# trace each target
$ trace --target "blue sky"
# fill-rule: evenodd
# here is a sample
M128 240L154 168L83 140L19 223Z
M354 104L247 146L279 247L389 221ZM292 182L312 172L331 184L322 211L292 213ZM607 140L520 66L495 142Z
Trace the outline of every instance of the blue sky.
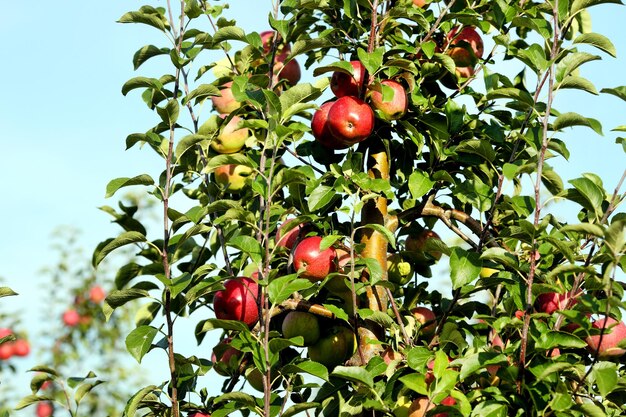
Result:
M150 127L156 120L143 104L137 92L122 97L121 87L128 78L146 73L133 71L131 60L137 48L149 43L161 45L166 41L156 31L143 29L137 25L122 25L114 22L125 12L139 8L143 2L65 0L60 2L3 2L4 17L0 31L0 47L3 59L0 69L3 97L0 103L0 148L4 156L0 169L3 181L0 216L3 220L3 238L0 244L0 277L21 295L11 300L2 299L2 308L17 308L25 313L25 318L39 318L44 313L24 307L41 305L46 295L41 288L41 269L56 260L49 250L51 233L60 226L69 225L82 230L81 242L88 254L99 241L118 233L118 228L110 224L110 218L96 207L116 202L104 198L106 184L111 178L149 173L156 178L162 169L162 163L149 152L134 148L125 152L125 138L129 133L143 131ZM626 125L626 103L613 96L603 95L599 97L567 93L558 98L556 105L560 111L576 111L603 122L605 137L599 137L589 129L578 128L558 136L567 142L572 154L570 162L555 164L566 178L575 178L583 172L595 172L605 179L606 189L613 190L626 164L625 154L614 142L616 135L609 130L617 125ZM595 30L613 40L618 50L618 60L599 53L605 59L583 67L582 75L592 80L599 89L626 85L624 70L626 66L626 9L615 5L603 5L593 9ZM229 15L237 18L241 27L259 31L267 29L266 16L272 2L233 1ZM303 80L313 79L309 71ZM163 66L162 73L171 69Z

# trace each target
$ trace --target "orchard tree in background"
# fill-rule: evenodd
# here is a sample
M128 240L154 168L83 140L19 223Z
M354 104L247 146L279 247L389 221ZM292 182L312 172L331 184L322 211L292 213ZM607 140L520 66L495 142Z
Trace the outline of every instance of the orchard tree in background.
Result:
M543 2L468 1L288 0L271 4L266 32L250 32L228 18L226 5L199 0L149 4L123 15L119 22L144 24L165 35L163 45L143 45L132 58L136 70L149 60L158 73L135 76L122 87L123 94L140 92L156 123L126 137L126 148L140 146L164 160L162 173L133 175L110 181L105 192L112 197L121 187L143 185L162 208L162 226L153 231L137 218L133 206L110 211L124 231L100 244L93 255L94 266L119 247L136 247L136 257L121 268L103 309L107 317L130 308L129 300L141 300L143 318L126 337L127 348L138 361L157 350L164 350L170 379L137 389L126 405L124 415L226 415L232 412L268 416L293 414L431 416L617 416L626 413L625 327L622 323L626 216L618 208L623 199L622 184L606 184L592 172L564 183L549 161L569 157L566 135L572 126L603 132L601 122L574 111L558 112L554 100L564 88L626 101L626 86L604 86L600 90L582 75L587 63L617 54L611 40L592 30L588 8L601 6L616 12L618 1L582 0ZM180 353L180 319L193 320L198 345L189 356ZM429 285L429 278L438 270L446 273L444 285ZM567 220L554 213L557 204L576 214ZM208 343L207 332L221 334L219 343ZM312 84L300 81L304 70L313 75Z

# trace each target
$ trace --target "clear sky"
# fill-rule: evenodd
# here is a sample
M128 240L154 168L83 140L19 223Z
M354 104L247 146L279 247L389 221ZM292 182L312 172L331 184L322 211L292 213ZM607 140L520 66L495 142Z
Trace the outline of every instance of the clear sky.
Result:
M138 25L122 25L114 22L127 11L139 8L143 2L64 0L55 2L3 1L3 19L0 25L1 77L3 98L0 102L0 140L2 187L0 210L3 238L0 242L0 277L21 295L11 300L2 299L0 309L17 308L25 312L25 317L41 317L46 297L39 270L55 261L49 250L51 233L60 226L70 225L83 231L81 242L88 254L98 242L118 233L118 228L110 224L110 217L96 208L105 204L116 205L115 201L104 198L106 184L111 178L149 173L156 178L162 170L162 163L148 151L143 152L136 148L125 152L125 137L130 133L144 131L157 120L143 104L137 92L122 97L121 87L126 80L143 72L134 73L131 62L134 51L149 42L161 46L166 40L155 31L143 29ZM599 137L589 129L577 128L558 136L567 142L573 155L568 163L555 164L566 179L578 177L582 172L595 172L605 179L606 189L613 190L626 165L625 153L614 142L616 135L609 129L626 123L626 102L605 94L599 97L568 93L558 98L557 107L560 111L576 111L603 122L605 137ZM618 60L601 53L603 60L583 66L582 75L592 80L599 89L626 85L624 70L626 66L626 8L614 5L604 5L593 8L595 30L613 40L618 50ZM266 17L272 2L234 0L229 13L245 29L261 31L268 28ZM165 0L151 3L166 6ZM307 71L304 81L313 77ZM171 69L163 66L162 74Z

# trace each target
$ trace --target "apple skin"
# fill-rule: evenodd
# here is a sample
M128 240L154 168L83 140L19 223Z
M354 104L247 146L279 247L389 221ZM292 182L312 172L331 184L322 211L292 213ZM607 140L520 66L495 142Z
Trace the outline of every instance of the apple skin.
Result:
M359 96L361 88L363 85L366 70L362 63L357 60L354 61L349 61L353 69L353 73L352 75L339 71L334 72L331 78L330 85L331 90L337 98L348 96Z
M211 417L211 415L206 413L196 412L188 415L188 417Z
M6 342L0 345L0 360L7 360L11 358L13 356L14 352L13 346L13 342Z
M232 81L229 81L222 86L224 87L220 89L220 96L212 96L211 99L214 108L218 113L223 114L229 114L234 111L241 107L241 103L237 101L234 97L231 89Z
M565 310L567 306L569 299L567 293L561 293L550 292L541 294L536 298L535 305L537 311L543 312L547 314L552 314L556 311ZM574 300L573 299L572 304L574 304L578 301Z
M426 1L424 0L413 0L413 5L418 7L422 8L426 5Z
M288 219L280 225L277 230L275 238L276 242L276 247L283 247L291 251L298 240L303 229L303 224L300 224L294 227L284 234L283 235L283 231L286 227L293 219Z
M17 340L13 342L13 347L12 345L13 353L15 356L24 357L29 355L31 349L28 341L24 339L17 339Z
M328 112L328 126L331 133L339 142L349 146L367 139L371 134L374 128L374 113L371 107L361 99L351 96L345 96L338 99L330 108Z
M233 116L226 124L222 126L219 134L211 141L210 146L215 152L222 154L230 154L235 153L242 149L249 134L249 128L239 128L238 125L242 119L238 116ZM224 119L227 115L220 115Z
M98 304L105 300L106 296L106 293L103 288L97 285L91 288L89 292L89 297L90 301L96 304Z
M328 114L335 101L328 101L321 105L319 109L314 113L311 124L312 133L316 141L323 145L325 147L332 149L339 150L348 148L350 145L340 141L331 133L328 122Z
M236 366L241 358L242 352L231 346L230 345L231 338L226 338L217 344L213 349L211 360L215 363L219 362L222 365L212 367L219 375L226 376L232 375L229 372L232 367Z
M230 320L237 320L247 324L250 328L254 326L259 318L259 313L257 304L258 288L258 284L253 280L247 277L238 277L233 279L229 279L224 282L225 289L216 292L213 300L215 315L217 319Z
M320 328L318 319L315 315L307 312L299 311L291 311L284 317L282 324L282 333L284 338L290 339L294 337L300 336L304 338L303 346L309 346L314 344L319 340L320 334Z
M441 259L442 255L441 251L435 251L431 250L426 252L424 250L426 243L429 239L436 239L441 240L438 234L431 230L424 229L417 234L407 236L405 243L405 249L413 255L419 263L429 263L430 259L425 255L429 255L433 260L437 261Z
M589 336L584 340L586 341L590 352L594 355L597 350L599 358L619 357L626 353L626 350L617 347L619 342L626 338L626 324L623 322L619 322L611 317L605 318L592 321L592 327L596 329L600 329L604 326L604 331L601 342L600 339L600 334Z
M234 193L238 193L243 190L246 184L246 179L253 174L253 169L245 165L231 164L227 164L216 168L214 171L214 177L216 182L222 186L226 192Z
M387 267L388 279L389 281L399 285L406 285L411 279L414 273L414 269L410 263L404 261L401 255L397 253L388 256L387 261Z
M275 84L282 80L286 81L288 85L293 86L299 82L301 78L301 68L297 60L293 59L289 60L286 64L283 59L286 59L286 54L277 57L277 61L274 65L273 73L274 75L274 84Z
M403 86L398 82L394 80L384 80L376 87L372 87L369 95L372 106L384 120L388 121L397 120L403 117L406 113L408 109L408 98L407 93ZM383 101L383 93L381 85L389 87L393 90L393 96L390 101Z
M433 311L426 307L417 306L411 309L410 311L413 316L422 326L420 330L421 334L425 336L429 337L433 335L436 329L437 322L436 321L436 317Z
M62 319L65 325L69 327L73 327L77 326L80 322L81 318L78 312L74 309L70 309L66 311L62 314Z
M314 361L322 364L328 368L332 368L342 364L354 354L356 347L356 337L353 331L345 327L336 325L330 328L326 334L323 334L315 344L308 347L308 357Z
M336 261L337 257L335 249L331 247L320 252L320 246L322 238L318 236L311 236L300 241L295 248L293 254L293 263L296 270L304 269L300 276L315 282L324 280L328 274L336 271Z
M481 59L484 52L484 45L481 37L473 27L469 26L465 26L459 31L459 27L457 26L450 31L446 36L448 44L448 54L455 62L458 67L465 67L474 66L476 63L476 58ZM471 48L473 55L468 49L461 44L465 41Z
M52 416L54 409L54 408L51 402L47 401L42 401L38 403L37 404L36 409L36 413L37 417L48 417Z

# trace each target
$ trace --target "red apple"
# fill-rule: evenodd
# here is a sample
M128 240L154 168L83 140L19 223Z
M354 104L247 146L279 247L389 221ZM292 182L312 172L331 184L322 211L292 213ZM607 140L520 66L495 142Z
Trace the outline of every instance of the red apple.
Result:
M361 62L357 60L349 62L351 63L353 70L353 74L349 74L344 72L338 71L334 72L331 78L330 87L336 97L353 96L360 96L360 92L364 82L365 72L366 72L365 68Z
M213 369L220 375L225 376L231 375L238 365L243 353L230 345L231 339L227 338L217 344L213 349L211 360L215 364Z
M271 51L272 45L276 32L272 30L260 32L264 53L267 57ZM290 52L290 46L284 42L281 41L283 40L278 38L276 55L277 57L281 55L285 58Z
M388 346L381 354L382 357L384 361L387 365L394 361L400 361L403 359L403 355L400 353L396 351L390 346Z
M459 76L467 78L474 74L474 67L479 59L481 58L484 52L484 45L481 37L473 27L469 26L465 26L461 29L457 26L450 31L446 36L448 44L447 54L454 60L456 67L456 71Z
M333 101L328 101L321 105L321 107L314 113L311 124L312 132L315 139L317 141L324 146L331 149L344 149L349 147L349 145L338 140L330 131L328 121L328 112L335 102Z
M345 96L338 99L330 108L328 112L327 121L330 132L339 141L349 146L362 141L370 136L374 128L374 113L370 106L362 100L356 97L350 96Z
M556 311L565 310L568 304L569 298L567 293L561 293L550 292L541 294L536 298L535 305L536 309L540 312L551 314ZM572 300L571 305L575 304L578 300Z
M233 95L231 87L232 87L232 81L229 81L222 86L224 87L220 89L220 96L212 96L211 99L214 108L218 113L223 114L229 114L234 111L241 107L241 103L236 100Z
M30 352L30 345L28 341L23 339L17 339L17 340L13 342L13 354L17 356L23 357L27 356Z
M617 347L618 343L626 338L626 325L624 322L620 322L610 317L604 318L592 322L592 327L596 329L602 329L604 326L604 331L601 339L599 334L586 337L586 340L589 350L593 353L597 352L600 358L616 357L621 356L626 352L624 349Z
M308 279L312 281L323 281L329 273L336 271L336 261L337 257L335 249L331 247L324 250L320 250L320 246L322 238L318 236L312 236L301 240L297 245L293 253L293 263L296 270L301 271L300 276Z
M356 338L355 334L352 330L345 327L336 325L327 330L319 339L315 344L308 347L308 357L312 360L321 363L329 369L342 364L354 354L356 347Z
M222 154L231 154L237 152L242 149L249 134L249 128L239 128L239 123L242 119L238 116L233 116L226 124L221 126L219 134L211 141L210 146L215 152ZM220 117L224 118L228 115L220 115Z
M258 285L255 281L247 277L237 277L237 278L226 280L224 284L225 289L216 292L213 301L215 314L216 318L226 320L236 320L241 321L251 327L258 321L259 313L257 305Z
M223 187L226 192L234 193L238 193L243 190L243 189L246 184L246 179L252 175L253 169L245 165L231 164L227 164L219 167L214 170L214 175L215 181Z
M408 98L407 93L403 86L398 82L393 80L384 80L374 86L370 86L370 98L372 106L384 120L390 121L400 119L406 114L408 107ZM393 93L387 101L383 100L385 95L383 90L383 86L390 87Z
M421 8L425 6L426 5L426 1L424 0L413 0L413 5L414 5Z
M97 285L91 288L89 292L89 299L94 303L98 304L102 302L106 297L106 293L103 288Z
M320 336L320 328L318 319L315 315L307 312L299 311L291 311L284 317L282 324L282 333L284 338L290 339L299 336L303 337L303 346L309 346L316 343Z
M294 227L285 233L283 231L286 227L293 219L289 219L284 222L277 230L275 239L277 247L283 247L291 251L300 237L300 233L303 228L303 224L300 224Z
M407 236L405 243L405 248L407 252L410 252L412 257L417 261L421 263L430 263L434 260L437 261L441 258L442 254L440 251L432 250L425 250L427 242L431 239L441 240L438 234L431 230L424 229L418 233Z
M420 331L422 335L427 336L431 336L435 333L437 323L436 321L436 317L433 311L428 308L419 306L411 309L410 311L413 316L417 322L421 324Z
M12 334L13 334L13 331L11 329L7 328L0 328L0 339L1 339Z
M189 414L188 413L188 417L211 417L211 414L198 412L193 413Z
M14 346L13 342L5 342L0 345L0 360L6 360L12 357L14 353L13 344Z
M78 325L81 319L81 318L78 312L74 309L69 309L63 313L62 319L65 325L71 327Z
M286 64L284 61L285 57L277 57L277 60L274 66L273 72L274 76L274 84L282 80L286 81L288 85L293 86L299 82L301 78L301 69L299 63L294 59L289 60ZM282 58L282 60L278 60L278 58Z
M41 402L37 403L36 409L36 413L37 417L48 417L52 416L54 409L52 403L48 401L39 401Z

